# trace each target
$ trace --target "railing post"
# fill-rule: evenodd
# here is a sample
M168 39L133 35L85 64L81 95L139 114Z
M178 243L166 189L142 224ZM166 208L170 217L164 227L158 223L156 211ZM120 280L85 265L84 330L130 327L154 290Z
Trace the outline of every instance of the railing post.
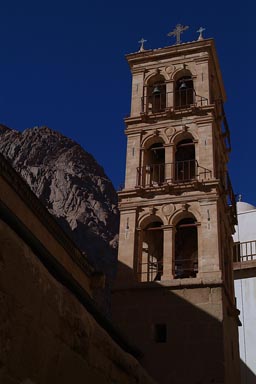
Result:
M141 97L141 113L144 113L144 97L145 96Z
M207 179L206 175L211 173L211 171L203 167L200 167L196 159L188 160L172 162L172 161L164 163L158 164L150 164L142 166L137 168L137 174L136 185L141 187L152 186L157 186L161 185L166 182L169 184L174 183L176 184L180 182L181 183L187 182L195 180L202 181ZM234 208L234 197L230 195L228 187L227 187L226 191L229 197L228 203L233 211L232 215L235 216ZM173 160L173 155L172 146L167 145L166 148L166 158L169 160ZM200 171L201 168L203 172Z
M140 178L140 168L137 168L136 184L137 187L141 185Z
M236 242L234 245L234 262L241 262L256 261L256 240L251 240L253 241L241 242Z

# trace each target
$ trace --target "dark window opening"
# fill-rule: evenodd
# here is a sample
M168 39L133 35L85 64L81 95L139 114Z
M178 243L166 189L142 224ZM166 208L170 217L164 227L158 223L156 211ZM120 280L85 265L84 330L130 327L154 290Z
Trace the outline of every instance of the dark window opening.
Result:
M194 103L194 90L193 81L190 76L185 76L177 80L175 90L175 107L178 108L183 108L188 107L192 104Z
M145 172L147 173L148 183L151 185L155 185L161 184L164 182L165 178L165 150L162 143L155 143L146 151L145 156L145 161L146 165Z
M164 163L165 159L165 151L162 143L154 143L149 149L149 150L151 154L152 163L157 164L159 164Z
M148 225L142 232L141 245L141 254L138 267L139 279L141 281L160 281L163 273L163 235L162 222L153 222Z
M154 77L149 84L146 89L147 93L147 109L153 113L156 113L164 111L166 107L166 86L164 77L160 75L159 75L155 77Z
M198 270L198 247L197 224L194 218L188 218L180 221L176 226L175 243L174 273L175 278L185 278L196 277Z
M165 343L167 340L167 328L166 324L155 324L154 335L155 342L160 343Z
M176 148L175 159L175 180L178 181L187 181L195 178L196 174L195 146L192 139L187 139L180 142L179 142Z

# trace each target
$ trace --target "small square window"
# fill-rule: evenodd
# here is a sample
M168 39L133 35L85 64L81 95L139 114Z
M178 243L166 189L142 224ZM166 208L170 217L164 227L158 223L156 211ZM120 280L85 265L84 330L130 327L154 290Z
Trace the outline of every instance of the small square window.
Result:
M155 324L154 335L155 342L160 343L165 343L167 340L167 328L166 324Z

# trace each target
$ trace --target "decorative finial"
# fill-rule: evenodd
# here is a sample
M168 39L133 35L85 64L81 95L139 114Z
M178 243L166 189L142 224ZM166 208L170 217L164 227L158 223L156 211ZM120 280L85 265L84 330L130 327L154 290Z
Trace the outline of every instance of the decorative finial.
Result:
M144 43L148 41L146 40L142 37L140 41L138 41L141 45L139 51L140 52L144 51L145 50L144 47Z
M238 197L238 202L241 202L242 200L242 194L239 194Z
M170 32L169 32L167 36L176 36L176 44L180 44L181 42L181 38L180 40L181 33L182 33L190 27L188 26L184 26L180 24L177 24L174 30Z
M205 28L201 27L197 30L197 34L198 32L199 34L198 40L203 40L204 39L202 35L202 32L205 31Z

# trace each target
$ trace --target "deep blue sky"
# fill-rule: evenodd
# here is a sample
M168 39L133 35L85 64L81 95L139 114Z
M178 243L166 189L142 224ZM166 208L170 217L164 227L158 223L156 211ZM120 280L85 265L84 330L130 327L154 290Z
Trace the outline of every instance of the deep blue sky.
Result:
M228 100L225 107L231 133L232 153L229 168L235 193L242 193L243 199L256 205L255 183L255 156L256 128L253 116L254 111L255 87L255 19L251 1L236 2L229 0L199 1L101 0L88 1L84 0L61 1L57 0L1 0L0 5L1 56L0 61L0 122L17 130L21 130L38 125L45 125L66 135L79 143L97 159L117 188L124 179L126 142L123 119L129 113L131 77L125 54L139 50L138 40L142 37L147 38L146 48L157 48L173 44L174 40L166 35L179 23L191 26L182 36L182 42L197 40L196 30L201 26L206 28L204 36L215 40Z

